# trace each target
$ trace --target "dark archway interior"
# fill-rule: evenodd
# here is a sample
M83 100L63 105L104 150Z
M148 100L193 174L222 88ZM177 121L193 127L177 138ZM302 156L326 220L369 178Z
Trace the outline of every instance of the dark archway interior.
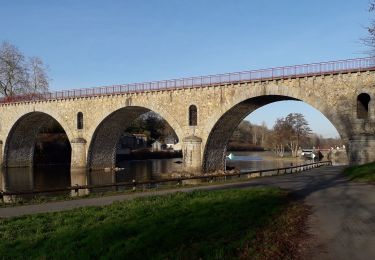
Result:
M96 169L111 168L117 165L117 159L121 157L116 156L119 145L120 145L119 141L124 132L130 130L134 125L133 123L138 119L146 114L152 113L149 109L142 107L125 107L114 112L104 119L97 128L92 139L89 149L88 160L88 167L91 169Z
M369 108L370 96L366 93L361 93L357 98L357 115L358 119L366 119L368 118Z
M64 130L58 122L54 118L47 114L40 112L32 112L20 118L13 127L7 139L5 150L5 167L31 167L35 165L45 165L66 164L70 164L71 156L71 147L67 136Z
M55 165L57 164L70 165L71 159L71 148L69 140L64 130L56 120L52 119L48 122L47 122L41 127L36 140L34 155L34 165L38 166L41 165Z
M134 120L141 115L148 112L149 110L145 108L141 107L125 107L114 112L108 116L100 123L95 132L90 145L88 156L88 167L91 169L97 169L110 168L115 166L116 158L116 148L121 135L126 128L129 127Z

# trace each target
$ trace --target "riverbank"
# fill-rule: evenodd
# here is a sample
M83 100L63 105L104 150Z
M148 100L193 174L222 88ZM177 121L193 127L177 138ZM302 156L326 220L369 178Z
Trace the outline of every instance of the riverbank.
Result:
M229 142L227 147L227 151L229 152L232 151L266 151L263 147L257 146L251 144L243 143L235 143Z
M290 199L285 191L275 188L252 188L239 190L201 191L143 198L115 203L105 207L87 207L65 212L41 214L6 220L0 220L1 227L0 238L3 242L0 245L0 254L6 258L21 258L26 255L32 258L95 258L99 257L110 258L128 258L147 259L151 258L184 259L240 258L247 259L295 258L299 254L299 250L305 234L303 231L309 211L305 206Z
M162 151L150 151L149 149L146 149L142 150L138 150L132 151L128 154L117 154L116 156L116 160L118 161L131 160L139 160L158 159L165 159L178 158L182 158L182 152L181 150L177 151L168 151L170 150Z

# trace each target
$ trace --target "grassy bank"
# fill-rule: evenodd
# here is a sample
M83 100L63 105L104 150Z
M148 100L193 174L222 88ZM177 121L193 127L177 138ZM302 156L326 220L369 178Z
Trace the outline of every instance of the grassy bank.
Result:
M352 180L357 180L371 182L375 182L375 162L371 162L373 163L370 163L358 166L354 166L350 167L345 170L345 174Z
M285 192L274 188L255 188L243 190L231 190L204 192L181 193L165 196L143 198L130 201L119 202L106 207L88 207L67 212L42 214L7 220L0 220L0 255L5 258L27 257L32 258L73 258L85 259L101 257L136 259L188 259L249 258L253 259L292 258L297 255L301 232L307 212L305 208L299 204L290 202Z

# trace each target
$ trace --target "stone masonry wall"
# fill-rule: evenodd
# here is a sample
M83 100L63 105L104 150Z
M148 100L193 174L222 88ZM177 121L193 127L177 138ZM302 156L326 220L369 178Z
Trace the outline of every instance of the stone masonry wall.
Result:
M3 158L7 158L6 149L15 137L14 133L22 130L16 126L28 124L18 124L36 112L40 112L49 115L58 121L65 130L69 140L86 140L85 146L78 145L78 150L85 150L85 156L77 156L78 151L71 153L78 157L71 160L79 165L86 164L88 157L97 158L90 152L99 153L99 149L90 149L95 146L92 141L97 142L104 138L99 136L100 130L111 116L116 112L127 110L131 111L133 107L140 107L146 111L151 110L161 115L172 126L181 142L185 137L194 136L201 138L201 162L205 171L215 170L223 167L222 163L227 139L240 121L249 113L262 106L276 101L293 99L303 101L317 109L330 120L347 143L354 142L349 153L353 153L356 157L361 156L358 150L361 146L359 140L366 135L370 141L375 135L375 101L370 102L369 111L370 115L368 119L357 119L357 96L361 93L368 93L373 101L375 97L375 71L287 79L215 86L139 93L89 97L7 104L0 104L0 139ZM197 126L188 126L188 107L193 104L197 106L198 114L198 121ZM78 112L82 112L84 121L82 130L78 130L76 120ZM375 160L373 153L367 153L367 158L356 162ZM123 116L131 121L132 117L125 113ZM80 162L81 158L86 158L85 162ZM27 127L34 128L30 123ZM23 147L26 151L30 147Z

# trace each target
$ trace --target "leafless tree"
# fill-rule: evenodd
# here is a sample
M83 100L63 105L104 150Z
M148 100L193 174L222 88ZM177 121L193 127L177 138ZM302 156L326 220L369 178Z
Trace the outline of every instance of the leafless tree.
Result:
M19 51L17 47L6 42L3 42L0 47L0 94L3 96L11 96L22 93L27 85L27 73L24 55Z
M275 143L274 146L276 147L284 146L288 146L292 153L292 157L296 157L300 146L301 140L308 138L311 133L311 130L307 121L302 114L298 113L289 113L285 118L281 118L277 119L273 129L275 137L274 139Z
M252 128L252 137L253 141L252 141L254 145L257 145L258 143L258 137L259 127L255 125L253 125Z
M35 93L47 91L49 85L48 83L49 79L46 73L47 69L42 60L36 57L29 58L29 62L26 62L25 57L19 50L17 47L7 42L3 42L0 46L0 96L10 97L18 94L29 93Z
M309 124L302 114L298 113L289 113L285 119L287 122L291 127L291 136L289 143L289 148L290 148L292 152L292 156L297 156L297 152L303 139L307 139L311 133L312 132L309 126Z
M362 37L362 42L367 46L370 48L369 53L373 55L375 54L375 19L373 19L370 23L370 25L366 27L366 29L368 33L367 37L363 38ZM372 0L369 5L369 9L367 10L371 13L374 13L375 11L375 0Z
M287 146L287 143L286 143L289 139L290 131L289 127L286 123L285 119L283 118L278 118L275 123L273 127L272 136L271 135L272 143L273 143L272 148L276 155L280 157L284 157L285 146Z
M28 73L29 73L28 78L28 85L30 92L34 93L41 92L45 92L48 90L49 86L49 78L46 72L47 71L47 67L39 57L31 57L30 59L29 57L28 70L29 68Z
M259 128L261 133L261 137L260 144L263 148L265 144L265 141L268 130L266 123L265 124L264 120Z

